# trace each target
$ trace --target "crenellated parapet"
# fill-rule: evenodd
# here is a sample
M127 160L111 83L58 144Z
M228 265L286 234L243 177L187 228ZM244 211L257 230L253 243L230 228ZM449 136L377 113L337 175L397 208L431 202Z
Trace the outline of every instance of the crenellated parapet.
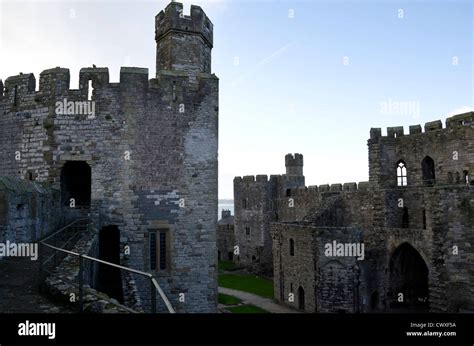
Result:
M62 95L66 94L69 90L70 86L70 73L69 69L57 67L56 68L45 70L40 73L40 78L39 89L41 93L52 96L57 95Z
M167 70L184 71L192 76L201 73L211 73L211 52L213 45L213 25L202 9L198 6L191 6L191 12L190 16L184 15L182 3L172 2L162 11L155 18L156 64L157 75L163 70Z
M164 98L177 102L180 101L184 102L182 94L195 92L202 90L209 91L208 85L217 85L218 79L214 75L202 74L197 76L197 83L189 84L189 76L185 72L164 70L159 74L159 78L149 79L149 72L148 68L128 67L122 67L120 71L120 78L119 83L110 83L109 76L109 69L105 67L82 68L79 73L79 89L70 89L70 71L66 68L57 67L40 72L39 89L36 91L36 78L32 73L13 76L7 78L4 84L0 79L0 106L29 108L33 109L40 106L54 105L55 101L61 101L65 98L74 101L100 100L92 93L92 99L87 99L90 95L90 86L95 91L120 91L122 97L127 93L135 95L142 93L144 99L148 93L168 95Z
M301 197L314 196L326 193L349 192L367 191L369 188L369 182L358 182L360 183L352 182L340 184L342 183L329 184L315 185L300 187L291 190L291 197Z
M425 123L424 126L420 125L413 125L409 126L409 134L405 134L403 126L391 127L386 128L386 135L383 137L381 128L371 128L370 133L370 139L375 140L379 138L399 138L403 136L416 135L430 133L436 131L442 130L447 131L460 128L467 127L474 127L474 112L470 112L466 113L457 115L447 118L445 122L446 126L447 127L443 128L443 124L441 120L430 121Z
M298 153L293 154L286 154L285 159L286 175L291 176L303 176L303 155Z
M191 5L191 12L189 16L183 14L183 4L178 2L172 2L155 17L156 28L155 35L155 40L158 42L171 32L181 32L189 34L193 34L201 36L204 41L211 49L213 45L213 24L200 7L195 5Z
M218 197L218 78L210 72L210 47L203 39L213 40L205 31L200 35L190 32L176 31L176 26L171 24L172 29L159 38L160 52L159 59L170 57L172 63L159 69L151 80L147 68L121 67L120 78L110 78L108 67L84 67L79 72L79 83L71 88L69 68L56 67L40 72L37 85L34 74L20 74L0 81L0 174L22 180L45 183L60 191L57 206L37 198L32 213L40 216L44 209L65 220L84 216L87 210L95 232L111 228L120 239L121 246L128 244L133 255L120 258L124 265L153 273L171 302L178 302L178 292L186 292L186 304L172 303L177 312L210 313L217 311L216 242L218 225L215 211ZM49 229L24 210L29 202L15 197L11 210L16 212L15 220L34 222L42 231ZM193 7L192 16L181 18L179 24L194 23L187 28L195 31L200 21L206 27L205 14ZM165 255L159 259L150 252L151 242ZM153 300L145 297L142 302L147 311L151 311ZM135 282L139 292L147 289L147 282ZM264 181L267 177L255 177L255 181ZM17 221L12 230L19 233ZM181 235L186 228L192 231ZM168 9L177 7L173 2ZM161 311L161 302L156 308ZM195 69L187 68L194 64Z
M423 125L413 125L409 127L409 134L404 134L403 127L388 127L384 137L380 128L374 128L370 129L369 150L369 180L378 187L393 188L408 186L418 186L449 185L463 183L473 183L472 174L474 170L474 150L471 142L474 137L474 112L468 112L447 118L444 127L441 120L430 121Z
M5 100L14 106L19 106L26 97L27 95L35 92L36 84L36 79L32 73L25 74L21 73L21 74L14 76L9 77L5 80L5 84L4 86L5 90L4 99Z
M244 184L263 183L267 183L271 181L274 181L277 177L281 177L281 175L271 175L269 180L268 175L247 175L249 176L244 176L242 177L238 176L234 177L234 184Z

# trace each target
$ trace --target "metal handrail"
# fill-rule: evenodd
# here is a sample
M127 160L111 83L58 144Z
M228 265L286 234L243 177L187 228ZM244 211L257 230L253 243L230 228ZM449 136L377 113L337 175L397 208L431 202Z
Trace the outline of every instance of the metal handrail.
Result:
M39 243L43 243L50 238L63 231L68 228L70 228L73 224L78 223L82 221L88 221L88 219L78 219L65 226L61 228L57 231L50 235L46 237L39 241L41 242Z
M155 277L153 275L151 278L151 281L160 295L160 296L163 300L167 308L170 313L175 313L175 312L172 306L161 288L158 283Z
M123 270L147 277L150 281L151 285L152 311L154 314L156 311L156 290L158 292L165 305L170 313L175 313L175 311L168 299L159 285L156 279L152 274L135 269L130 268L95 258L87 255L78 253L60 248L47 243L45 241L57 234L71 227L72 225L81 221L88 221L88 219L78 219L40 241L39 243L56 251L59 251L79 258L79 294L80 308L82 312L83 300L83 289L82 260L85 259L97 262ZM40 265L40 270L44 270L41 267Z

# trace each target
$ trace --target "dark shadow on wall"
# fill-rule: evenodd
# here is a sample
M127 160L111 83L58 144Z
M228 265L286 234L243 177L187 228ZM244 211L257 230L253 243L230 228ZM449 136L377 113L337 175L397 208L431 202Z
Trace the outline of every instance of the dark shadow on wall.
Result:
M61 171L61 195L62 205L69 206L71 198L74 198L75 206L90 206L91 200L91 167L84 161L67 161L64 165Z
M99 264L98 269L96 290L105 293L111 297L116 299L121 303L123 303L123 292L122 285L121 270L104 264ZM99 259L116 264L120 264L120 232L117 226L106 226L101 229L99 233Z

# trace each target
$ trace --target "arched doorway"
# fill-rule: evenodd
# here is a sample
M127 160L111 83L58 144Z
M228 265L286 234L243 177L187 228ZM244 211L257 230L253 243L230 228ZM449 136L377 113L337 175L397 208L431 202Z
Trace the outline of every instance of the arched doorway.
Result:
M391 301L390 308L393 309L418 312L423 311L428 311L429 307L428 275L429 271L425 262L417 250L408 243L402 243L394 252L391 257L389 265L390 269L390 287L388 295Z
M300 286L298 289L298 308L301 310L305 310L305 293L304 289Z
M75 199L73 204L77 207L89 207L91 202L91 167L84 161L67 161L64 165L61 171L61 195L62 205L69 206L71 205L71 198Z
M425 185L429 186L433 186L435 182L435 166L434 161L430 156L426 156L422 161L422 178Z
M111 297L116 299L120 302L123 302L123 294L122 285L121 270L105 264L99 264L97 279L97 290L105 293ZM116 264L120 264L120 232L117 226L106 226L101 229L99 233L99 259Z

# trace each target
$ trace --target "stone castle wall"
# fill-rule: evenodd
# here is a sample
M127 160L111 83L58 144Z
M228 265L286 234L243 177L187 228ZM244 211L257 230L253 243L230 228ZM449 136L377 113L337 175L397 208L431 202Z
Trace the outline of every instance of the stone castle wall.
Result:
M169 234L169 264L166 270L156 272L159 281L175 309L180 312L215 312L217 307L217 252L216 245L218 117L218 78L210 72L210 54L201 55L194 32L179 31L183 22L206 31L205 36L212 41L212 25L200 8L193 5L191 17L175 18L183 4L172 3L156 17L166 21L166 26L157 28L157 51L167 52L167 63L160 53L157 57L158 68L156 78L149 79L148 69L129 67L121 68L119 83L110 83L108 68L85 68L80 71L80 85L78 90L69 89L69 69L57 68L41 72L38 91L34 75L28 74L11 77L5 81L5 93L0 96L0 174L46 182L55 188L61 188L61 170L67 161L84 161L91 167L91 218L96 230L108 225L119 226L122 246L129 245L131 249L127 262L133 269L150 270L149 231L166 230ZM95 118L85 114L58 115L56 101L88 102L89 81L93 89L91 101L95 103ZM144 305L149 304L148 282L141 282ZM189 60L183 61L183 51L196 53L187 56ZM185 302L179 300L180 294L184 294Z
M399 160L404 160L407 170L408 184L412 186L423 185L421 162L427 155L434 160L436 173L436 184L465 184L465 171L471 172L470 181L474 181L474 145L472 141L474 134L474 112L454 116L447 119L445 128L443 128L441 120L426 123L422 132L421 125L410 126L410 134L404 134L403 127L391 127L387 129L387 135L382 137L380 128L371 129L368 142L369 150L369 181L383 188L392 188L397 186L396 175L393 174Z
M2 176L0 179L0 243L4 243L8 241L11 243L17 243L36 242L58 228L62 221L59 214L54 212L59 206L59 191L53 190L42 184L37 183L15 178Z
M369 141L369 160L370 182L299 187L286 192L286 196L275 199L277 218L279 222L272 223L274 267L274 286L277 300L294 307L296 302L289 302L286 298L292 284L305 285L306 305L305 310L327 312L350 311L354 312L389 311L394 307L394 300L398 293L392 287L394 274L392 266L393 256L402 245L407 244L421 257L428 269L428 292L429 310L433 312L474 311L474 294L469 284L473 277L472 267L471 232L474 224L473 213L473 150L474 113L468 113L446 119L447 127L443 130L439 121L426 124L424 134L419 126L410 126L410 135L403 135L403 128L388 128L388 136L382 137L380 129L372 129ZM318 228L328 229L324 234L327 240L354 241L354 231L360 232L360 240L365 246L365 261L353 263L333 263L327 267L322 263L329 260L323 256ZM424 179L421 161L428 155L434 160L435 178L428 185ZM407 186L397 186L397 163L403 159L407 168ZM301 246L295 255L291 256L287 250L290 237L297 244L314 244Z
M281 303L299 309L300 300L304 294L304 312L358 312L358 298L360 286L360 271L359 267L362 263L351 257L325 257L325 245L334 241L355 243L362 240L360 230L342 227L318 227L307 225L276 223L272 225L274 262L275 268L274 282L275 298ZM290 250L290 242L293 242L293 254Z

